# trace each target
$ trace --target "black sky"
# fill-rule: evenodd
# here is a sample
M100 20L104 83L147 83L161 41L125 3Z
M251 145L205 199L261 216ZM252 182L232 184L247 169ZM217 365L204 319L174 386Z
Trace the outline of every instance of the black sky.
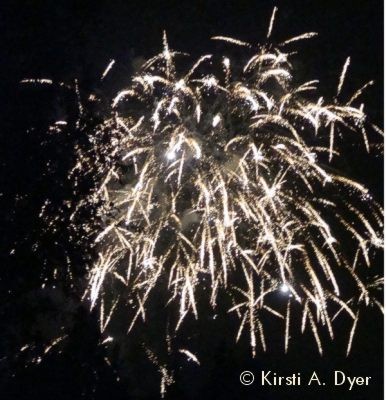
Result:
M212 35L225 35L257 43L265 37L271 12L275 4L279 7L273 37L277 42L307 31L319 31L319 37L299 46L300 55L295 65L301 80L320 79L323 93L334 93L341 69L347 57L352 56L346 88L348 94L373 78L377 84L363 97L369 117L382 127L383 115L383 8L381 0L305 0L171 1L127 1L122 0L66 1L1 1L0 9L1 77L0 81L1 121L1 244L0 326L4 335L0 342L0 352L8 353L21 341L44 334L36 331L36 319L68 318L57 314L57 308L67 306L71 316L72 338L62 355L51 356L37 366L25 369L19 364L0 359L0 399L116 399L157 398L158 374L141 359L119 382L103 360L105 355L98 345L97 320L63 293L46 299L36 293L35 287L43 270L41 263L47 258L59 263L62 257L57 250L51 250L50 238L45 238L47 249L45 254L33 255L31 249L43 228L37 214L43 200L55 190L57 202L69 195L63 182L70 163L70 143L64 138L42 147L45 126L70 112L65 99L55 91L21 88L19 83L22 78L34 77L69 82L77 78L85 91L113 91L129 80L136 60L149 57L160 51L162 43L162 30L166 30L171 48L198 55L215 50L219 45L209 40ZM279 339L274 338L272 350L251 360L247 344L234 348L233 338L223 338L228 325L214 322L200 345L206 354L207 365L199 368L189 365L177 373L179 380L170 390L170 399L289 399L293 398L316 399L338 398L347 399L381 399L383 384L383 341L382 318L375 312L370 311L362 316L351 356L345 357L344 338L326 347L325 355L320 358L311 337L301 339L285 356ZM313 391L308 388L277 390L263 390L257 385L242 388L238 376L242 370L259 371L269 369L282 373L318 371L325 375L338 368L354 376L369 375L373 377L372 385L349 392L340 388L328 387ZM378 200L382 200L382 160L370 161L349 153L350 173L370 187ZM98 79L111 58L116 60L116 70L102 88ZM53 174L45 174L48 147L57 161ZM50 331L49 323L43 323L45 330ZM382 272L380 258L376 267ZM34 131L26 133L31 126L35 127ZM8 253L16 247L15 255ZM128 358L135 361L135 353Z

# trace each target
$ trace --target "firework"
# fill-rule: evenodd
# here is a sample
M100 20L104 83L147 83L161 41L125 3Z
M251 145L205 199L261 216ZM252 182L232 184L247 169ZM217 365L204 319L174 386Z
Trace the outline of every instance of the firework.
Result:
M166 298L158 298L170 312L170 329L177 333L189 315L197 319L200 315L200 303L205 301L215 310L220 292L233 304L227 311L239 317L239 330L234 333L236 342L243 335L248 335L253 357L259 347L264 350L269 346L264 331L264 322L272 318L282 321L284 350L288 350L294 313L300 315L302 331L308 329L312 332L319 352L324 352L320 332L323 327L334 339L334 320L344 313L353 321L347 347L349 353L362 304L382 307L376 296L382 285L382 278L360 279L360 270L371 266L371 248L382 248L382 210L362 184L338 172L335 162L340 159L339 138L346 134L349 141L359 134L366 152L373 151L371 136L381 134L380 129L367 120L362 104L357 105L360 95L370 82L344 101L341 96L350 60L345 61L336 94L330 102L317 94L317 80L295 85L289 44L314 37L317 33L309 32L273 45L268 43L257 46L232 38L221 36L213 37L231 46L239 46L251 55L242 68L229 58L216 55L204 55L183 73L176 66L175 60L183 54L171 50L164 34L162 52L145 62L128 87L117 93L102 121L96 128L86 130L89 144L77 148L78 161L70 176L76 186L83 179L92 178L96 188L77 204L71 218L74 227L83 231L98 257L90 267L83 299L99 311L101 332L111 341L107 333L118 308L126 308L128 334L137 324L144 323L150 330L152 321L147 319L150 298L165 288ZM94 218L88 222L81 218L84 209L94 210ZM199 364L199 359L187 349L179 349L180 353ZM272 36L276 8L269 25L267 40ZM112 71L113 59L101 76L103 80ZM80 101L79 128L84 123L83 106ZM278 294L285 300L280 309L276 300Z

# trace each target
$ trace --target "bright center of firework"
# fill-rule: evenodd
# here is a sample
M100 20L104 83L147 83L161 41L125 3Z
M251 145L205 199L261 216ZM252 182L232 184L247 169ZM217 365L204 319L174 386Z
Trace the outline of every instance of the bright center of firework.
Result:
M288 293L289 291L289 286L286 284L282 284L280 288L280 291L283 293Z
M169 160L174 160L176 157L176 153L174 151L170 151L166 153L166 158Z

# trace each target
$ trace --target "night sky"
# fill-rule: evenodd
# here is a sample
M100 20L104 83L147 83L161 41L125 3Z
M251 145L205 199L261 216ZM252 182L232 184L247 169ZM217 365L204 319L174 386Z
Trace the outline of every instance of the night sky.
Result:
M347 57L351 55L351 63L344 91L351 93L372 78L377 83L362 96L367 114L380 127L383 122L383 7L380 0L305 0L269 1L264 0L126 1L70 1L1 1L0 10L1 99L0 188L0 399L156 399L159 395L159 375L156 369L142 354L137 341L143 333L138 331L127 345L109 350L99 344L98 319L65 284L43 293L39 290L42 276L48 275L48 283L53 282L52 265L63 271L68 256L73 260L75 277L81 281L85 262L80 249L72 245L65 227L53 237L44 234L44 224L37 215L46 197L59 204L72 195L66 177L73 161L74 133L63 136L47 136L47 127L55 121L72 117L77 110L72 97L57 88L26 87L18 83L25 78L48 78L55 81L72 82L77 78L83 91L111 95L126 84L139 63L159 52L162 45L162 31L166 30L171 48L191 53L193 58L216 50L221 45L210 40L211 36L222 34L258 44L265 36L274 5L279 7L273 37L279 41L305 32L316 31L319 37L298 44L299 53L294 64L297 76L303 81L319 78L321 95L335 93L341 69ZM182 358L171 361L182 366L175 374L176 383L169 388L166 399L332 399L383 399L383 318L377 310L362 312L351 354L346 358L345 352L350 326L343 321L336 326L337 340L325 344L325 354L320 357L311 334L295 334L287 355L283 353L283 334L272 329L268 351L251 358L248 340L234 345L235 327L227 319L201 321L197 331L192 330L192 340L203 355L200 368ZM312 390L308 387L264 389L257 384L243 387L239 381L240 372L250 370L258 374L262 369L276 371L282 375L300 372L309 377L313 370L329 376L335 370L342 370L351 376L372 376L371 385L352 389L329 386ZM378 201L382 202L383 188L382 160L359 155L347 143L345 163L347 172L368 187ZM17 349L31 341L44 341L59 325L65 325L69 336L59 353L51 352L39 364L26 367L27 357L17 355ZM116 59L114 70L102 84L99 79L110 59ZM374 263L375 273L382 274L382 259L378 256ZM111 368L103 359L108 355L112 362ZM155 340L159 332L153 331L149 340Z

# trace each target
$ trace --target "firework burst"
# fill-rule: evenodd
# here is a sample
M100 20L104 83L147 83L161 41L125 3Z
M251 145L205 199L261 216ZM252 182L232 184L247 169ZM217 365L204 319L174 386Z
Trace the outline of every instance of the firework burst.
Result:
M111 101L110 110L102 123L87 133L90 145L77 148L78 162L71 174L74 184L90 176L95 184L95 190L79 202L71 218L73 226L82 228L98 255L97 260L90 266L84 298L92 309L99 309L101 330L105 335L118 307L125 307L128 333L144 320L150 330L152 321L147 319L149 299L161 286L167 289L164 305L171 312L170 329L177 332L189 315L199 319L203 298L215 310L220 291L233 303L228 312L239 317L239 328L235 335L236 342L243 335L248 335L253 357L259 347L266 351L268 345L263 322L270 318L282 320L284 350L288 350L293 313L300 315L302 331L310 328L320 354L324 351L320 331L323 327L334 339L334 320L344 313L353 321L347 347L350 351L361 305L382 307L376 296L382 285L382 278L361 280L359 271L371 265L371 248L382 248L382 210L362 184L338 172L335 162L340 159L339 139L344 134L348 140L359 134L366 152L373 151L371 136L382 132L369 122L358 99L368 83L346 100L341 100L341 93L350 59L344 65L335 97L330 102L317 94L318 80L295 84L289 46L295 42L313 37L317 33L311 32L287 40L275 46L271 44L257 46L232 38L217 36L212 39L243 48L252 55L242 68L227 57L205 55L184 72L180 72L175 61L182 54L171 50L164 34L162 52L145 62L128 87L120 91ZM83 209L94 209L95 217L88 222L81 218ZM199 364L198 357L182 348L182 353ZM276 8L269 25L267 40L271 37ZM275 300L279 293L285 300L281 310ZM112 60L102 76L104 80L114 65ZM82 127L82 114L77 125Z

